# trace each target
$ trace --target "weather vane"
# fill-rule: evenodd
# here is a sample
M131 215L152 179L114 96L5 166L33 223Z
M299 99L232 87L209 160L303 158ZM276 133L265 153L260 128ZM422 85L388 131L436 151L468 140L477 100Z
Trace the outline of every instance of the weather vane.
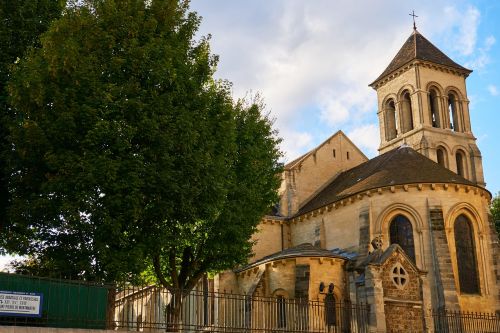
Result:
M417 29L416 26L415 18L419 16L415 15L414 9L411 14L408 14L413 17L413 26L415 31Z

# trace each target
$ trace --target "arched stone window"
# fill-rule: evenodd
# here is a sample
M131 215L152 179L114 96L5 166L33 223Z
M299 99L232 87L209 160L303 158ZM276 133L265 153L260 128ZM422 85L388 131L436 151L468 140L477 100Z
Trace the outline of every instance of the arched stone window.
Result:
M430 117L432 125L432 126L437 128L441 127L440 117L439 112L439 101L437 95L437 93L435 89L430 89L429 94L429 105Z
M404 250L406 254L414 263L416 262L415 255L415 248L414 244L413 231L411 223L404 215L398 215L394 217L390 224L389 230L390 236L390 244L397 244Z
M438 147L436 151L437 159L437 163L446 168L447 166L447 154L446 150L442 147Z
M453 93L449 93L448 96L448 108L450 123L450 128L454 130L455 132L459 132L461 131L460 124L460 117L459 113L458 100L457 96Z
M466 170L465 157L465 153L461 150L457 150L456 154L456 158L457 174L463 177L466 177Z
M470 220L463 214L457 217L454 224L454 231L456 255L460 292L467 294L477 294L480 292L476 257L475 253L474 232Z
M413 114L412 110L411 99L409 91L405 90L403 93L402 98L401 110L402 114L402 133L405 133L413 129Z
M385 107L385 114L386 140L389 141L397 137L397 132L396 112L394 100L391 99L386 102Z

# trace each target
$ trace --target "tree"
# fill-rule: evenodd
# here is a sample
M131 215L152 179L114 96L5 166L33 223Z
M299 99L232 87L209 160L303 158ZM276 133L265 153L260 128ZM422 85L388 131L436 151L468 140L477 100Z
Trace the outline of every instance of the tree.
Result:
M10 149L7 138L7 127L9 107L7 103L7 84L9 80L9 74L10 68L18 58L22 58L28 48L39 46L38 36L42 33L46 31L51 21L60 16L61 12L64 7L65 1L57 0L10 0L0 2L0 23L2 27L0 30L0 161L5 161L5 155ZM6 210L8 203L7 175L3 162L0 165L0 227L6 223Z
M190 290L205 273L223 270L245 262L252 251L250 239L260 219L277 199L281 155L276 134L260 100L232 101L229 83L212 79L218 58L210 53L209 38L194 39L201 19L189 10L189 1L157 0L89 0L68 9L41 38L42 48L32 50L15 68L9 89L11 103L15 112L11 120L11 143L15 150L10 163L12 203L8 210L11 221L2 237L3 246L11 251L32 256L66 275L79 276L86 279L114 281L127 279L151 265L160 283L173 292Z
M496 197L494 197L491 203L491 207L490 208L493 219L497 233L500 239L500 192L499 192Z

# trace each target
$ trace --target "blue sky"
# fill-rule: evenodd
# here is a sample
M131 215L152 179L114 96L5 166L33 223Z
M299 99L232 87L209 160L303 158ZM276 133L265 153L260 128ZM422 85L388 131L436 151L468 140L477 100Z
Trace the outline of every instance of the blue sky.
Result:
M212 51L221 57L216 76L233 82L233 97L242 97L249 93L261 92L275 121L275 125L284 141L282 147L288 160L311 149L340 128L370 157L376 156L379 141L375 91L368 86L386 67L412 31L411 11L416 10L418 30L455 61L474 70L467 80L473 131L483 156L484 171L488 189L495 194L500 191L500 127L500 1L424 0L417 1L277 0L192 0L192 8L203 17L200 34L212 34Z

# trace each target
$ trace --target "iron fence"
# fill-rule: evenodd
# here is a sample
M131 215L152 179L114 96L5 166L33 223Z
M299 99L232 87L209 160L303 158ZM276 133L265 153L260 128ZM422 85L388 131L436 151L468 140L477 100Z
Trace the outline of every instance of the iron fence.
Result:
M500 332L500 314L488 313L467 312L446 310L442 310L433 312L433 316L435 329L436 332L453 333L496 333Z
M194 290L183 296L157 286L150 286L143 288L127 288L118 292L115 301L115 314L111 329L135 331L199 332L270 332L302 332L306 333L341 332L363 333L368 332L368 307L364 305L358 305L347 302L326 302L318 300L306 300L242 295L204 290Z
M0 326L62 327L73 328L110 329L124 331L167 332L260 332L264 333L283 332L302 332L307 333L339 332L368 333L368 307L347 302L295 299L289 299L282 297L270 297L252 296L213 291L205 286L199 286L190 292L172 291L154 285L142 287L101 285L79 281L62 280L3 273L0 276L0 289L4 293L31 293L42 294L40 317L18 316L14 314L0 313Z

